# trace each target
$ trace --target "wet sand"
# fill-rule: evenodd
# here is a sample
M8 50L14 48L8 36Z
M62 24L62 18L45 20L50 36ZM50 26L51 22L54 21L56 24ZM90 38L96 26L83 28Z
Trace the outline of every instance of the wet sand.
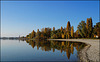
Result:
M74 43L74 41L78 42L82 42L87 44L86 48L85 46L80 52L79 50L79 57L81 62L99 62L100 61L99 57L100 58L99 44L100 40L100 39L49 39L47 40L52 40L65 41L73 41Z

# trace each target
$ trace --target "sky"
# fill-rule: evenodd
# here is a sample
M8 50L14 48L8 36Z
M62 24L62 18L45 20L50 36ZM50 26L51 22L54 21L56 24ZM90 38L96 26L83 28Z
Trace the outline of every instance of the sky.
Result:
M99 1L2 1L1 4L1 36L4 37L10 37L17 36L18 38L19 34L21 36L25 36L30 33L34 30L37 31L37 29L41 30L43 28L48 27L52 28L55 27L55 29L59 29L62 25L62 27L66 27L67 26L67 22L70 21L71 26L74 26L74 31L78 30L77 29L78 24L82 21L82 20L86 22L86 19L92 17L93 25L95 25L98 21L99 23Z

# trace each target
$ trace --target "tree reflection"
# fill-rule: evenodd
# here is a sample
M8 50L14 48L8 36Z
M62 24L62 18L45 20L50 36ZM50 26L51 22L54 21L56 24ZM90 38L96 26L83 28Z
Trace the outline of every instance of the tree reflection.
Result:
M70 56L70 48L67 48L66 50L66 54L69 60Z
M42 41L38 40L33 41L35 40L26 40L27 44L28 42L30 46L31 45L34 50L35 45L37 48L37 50L41 49L43 51L51 51L51 49L54 53L56 48L58 50L62 53L64 51L65 51L68 59L70 59L70 55L73 54L74 50L74 46L75 47L77 51L78 51L83 48L86 44L82 43L77 42L79 43L75 42L61 41L53 41L41 40Z
M73 46L73 42L71 45L71 53L73 54L74 49Z

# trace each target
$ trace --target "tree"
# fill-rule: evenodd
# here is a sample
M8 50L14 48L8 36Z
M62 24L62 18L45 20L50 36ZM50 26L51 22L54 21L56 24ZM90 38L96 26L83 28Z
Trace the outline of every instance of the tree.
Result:
M51 31L51 37L53 40L53 35L56 33L53 31Z
M40 35L42 39L44 39L44 35L42 34Z
M69 39L70 39L70 31L67 31L66 38Z
M61 33L63 29L61 25Z
M44 32L46 30L43 28L42 27L41 32Z
M89 18L87 18L86 27L88 30L89 26Z
M100 37L100 22L96 23L95 27L94 25L93 33L94 35L98 35L99 39Z
M55 27L53 27L53 31L55 31Z
M72 25L71 32L71 36L73 39L74 35L74 29Z
M44 33L47 33L47 29L46 27Z
M57 29L56 32L57 38L62 38L62 34L60 29Z
M86 26L86 25L85 21L81 21L78 26L77 29L78 27L78 31L80 35L84 38L86 37L87 33L86 29L87 31Z
M66 32L66 38L68 38L69 40L70 36L70 34L71 28L69 20L67 24L66 30L67 34Z
M39 29L37 29L36 37L38 40L40 36L40 32Z
M65 39L65 35L63 33L62 35L62 39Z
M51 36L51 28L47 28L47 35L49 39Z
M29 33L29 38L31 38L31 33Z
M51 35L51 28L47 27L49 28L46 28L45 32L46 31L45 35L46 33L46 38L49 38Z
M49 38L51 35L51 28L47 27L49 28L43 28L42 27L41 32L45 38Z
M26 35L26 38L28 38L28 35Z
M92 18L87 18L86 29L87 27L87 36L88 38L92 37L93 27L92 26L93 22L92 24Z
M55 40L57 38L56 34L54 34L53 37Z
M90 22L88 17L87 19L86 25L87 31L87 37L89 37L89 24Z
M79 33L77 29L75 33L74 32L74 37L77 38L79 37L78 34Z
M92 19L93 18L90 18L90 22L89 29L89 35L90 33L89 37L92 37L93 28L92 24L93 26Z
M31 38L34 38L35 36L35 31L33 29L31 36Z
M66 29L66 31L70 31L70 22L68 21Z

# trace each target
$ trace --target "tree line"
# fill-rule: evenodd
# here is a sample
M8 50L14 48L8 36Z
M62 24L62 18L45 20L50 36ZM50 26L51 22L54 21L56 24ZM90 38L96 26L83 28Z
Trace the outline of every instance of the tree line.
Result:
M50 27L46 28L42 28L41 30L41 32L38 28L36 33L34 30L30 33L27 35L26 36L27 39L63 39L78 38L96 38L94 37L100 38L100 22L96 23L97 24L93 26L92 18L87 18L87 21L86 22L82 20L77 27L77 29L74 33L74 26L71 26L70 21L67 22L67 24L66 29L64 26L64 29L61 25L61 28L56 30L55 31L55 27L52 28L54 29L48 28Z

